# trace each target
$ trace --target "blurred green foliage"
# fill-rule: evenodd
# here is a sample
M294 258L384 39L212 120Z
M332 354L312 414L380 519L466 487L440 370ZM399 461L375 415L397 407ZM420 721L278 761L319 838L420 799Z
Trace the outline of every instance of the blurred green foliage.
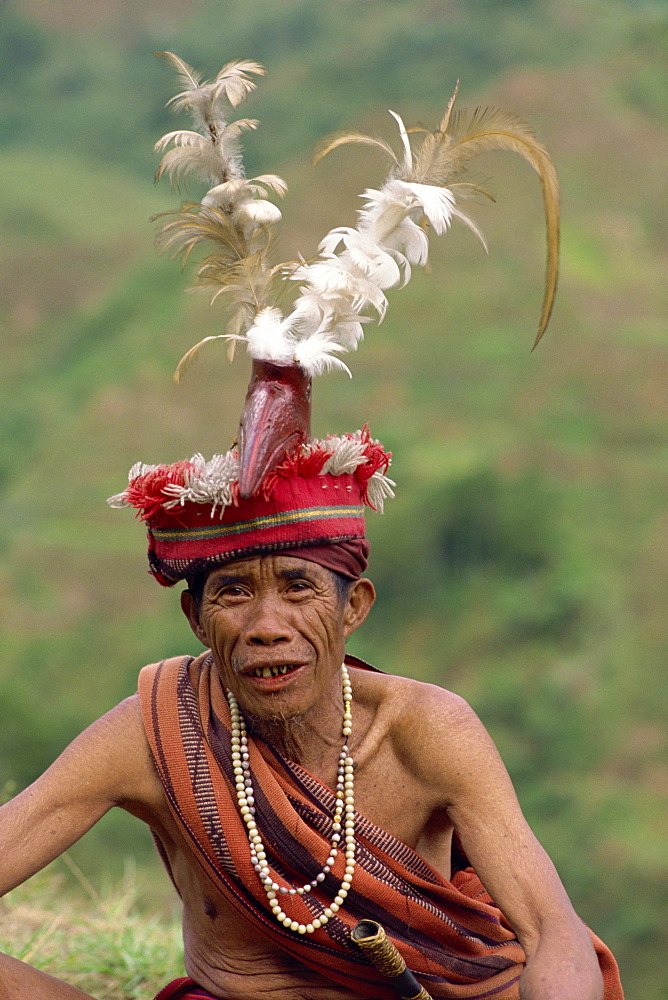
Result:
M468 698L496 739L534 829L554 859L579 912L616 951L629 997L659 1000L666 996L665 725L668 703L662 668L666 655L666 288L663 255L668 229L665 189L668 10L654 0L411 0L233 0L182 5L169 0L143 5L121 0L83 7L72 0L16 0L0 5L0 327L2 394L0 410L0 643L0 790L6 795L30 782L80 729L133 690L143 663L197 647L172 595L145 574L142 531L129 515L106 510L135 460L164 461L227 448L235 432L247 378L243 358L230 367L214 346L178 389L169 380L178 358L197 338L220 331L224 312L182 292L188 281L175 263L155 258L148 219L188 195L151 186L153 141L178 124L163 106L173 91L170 70L150 52L171 49L210 75L231 58L259 58L269 71L246 107L262 126L246 140L248 171L279 171L290 183L280 255L310 254L329 227L352 221L361 189L380 180L381 166L365 151L338 151L314 172L305 165L315 143L333 128L358 127L393 135L384 108L393 107L409 121L434 125L460 77L460 104L499 104L530 120L555 157L564 189L562 275L552 327L535 354L528 353L539 312L543 238L539 186L527 166L494 155L471 177L493 191L499 203L473 207L492 247L488 261L467 232L455 231L433 244L431 275L415 274L408 288L391 292L388 317L351 360L353 383L331 375L315 386L314 433L351 429L367 421L393 453L398 497L369 521L378 604L350 648L386 669L448 686ZM119 874L128 850L147 860L151 840L124 816L107 817L73 852L87 873Z

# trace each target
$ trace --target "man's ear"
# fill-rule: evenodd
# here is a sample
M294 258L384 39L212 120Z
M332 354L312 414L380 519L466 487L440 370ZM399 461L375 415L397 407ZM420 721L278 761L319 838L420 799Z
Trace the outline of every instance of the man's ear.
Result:
M190 590L186 589L180 594L181 607L184 614L188 620L193 633L204 646L209 647L209 643L205 633L200 623L198 607Z
M353 583L349 592L344 612L344 633L346 638L363 623L370 611L375 601L375 589L372 582L366 578L361 578Z

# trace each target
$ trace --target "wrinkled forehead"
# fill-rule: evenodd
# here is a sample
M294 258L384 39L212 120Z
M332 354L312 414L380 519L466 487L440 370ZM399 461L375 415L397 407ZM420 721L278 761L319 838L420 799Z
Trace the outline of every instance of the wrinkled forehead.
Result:
M206 573L205 586L212 582L228 578L232 579L276 577L290 579L300 576L306 576L317 579L333 577L332 572L313 560L303 557L279 552L258 555L232 561L213 567Z

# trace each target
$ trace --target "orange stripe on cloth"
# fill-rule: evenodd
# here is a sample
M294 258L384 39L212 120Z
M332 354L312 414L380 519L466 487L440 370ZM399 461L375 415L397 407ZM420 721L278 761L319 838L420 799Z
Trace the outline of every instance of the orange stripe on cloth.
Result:
M277 923L251 861L245 825L239 815L230 750L230 719L228 703L209 651L197 658L173 658L142 669L139 685L145 728L169 806L196 859L213 884L263 936L313 970L363 996L394 1000L393 991L350 940L350 931L361 918L380 921L412 971L435 1000L517 1000L526 955L502 913L494 904L471 868L446 880L405 844L356 814L356 869L345 905L323 926L310 935L298 935ZM261 739L249 739L250 764L255 795L255 820L261 833L270 867L280 882L308 883L323 869L330 850L335 795L296 763L285 759ZM283 897L285 913L307 925L331 903L341 883L346 859L341 851L330 875L309 894ZM620 1000L622 990L606 993L606 1000Z

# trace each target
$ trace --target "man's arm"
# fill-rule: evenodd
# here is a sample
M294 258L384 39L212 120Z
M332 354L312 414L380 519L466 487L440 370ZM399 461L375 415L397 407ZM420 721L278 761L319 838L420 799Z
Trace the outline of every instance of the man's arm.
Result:
M442 802L460 838L464 850L486 888L512 926L527 955L527 965L521 979L521 1000L602 1000L603 986L597 958L587 929L575 913L552 862L537 841L522 814L513 786L491 738L473 711L463 700L439 688L422 685L420 694L412 702L408 719L405 714L401 727L416 770L431 787L444 789ZM416 731L425 735L416 741Z
M140 806L148 804L153 786L153 767L143 730L137 696L125 700L94 723L72 742L48 770L30 786L0 809L0 896L19 885L69 848L114 805Z

